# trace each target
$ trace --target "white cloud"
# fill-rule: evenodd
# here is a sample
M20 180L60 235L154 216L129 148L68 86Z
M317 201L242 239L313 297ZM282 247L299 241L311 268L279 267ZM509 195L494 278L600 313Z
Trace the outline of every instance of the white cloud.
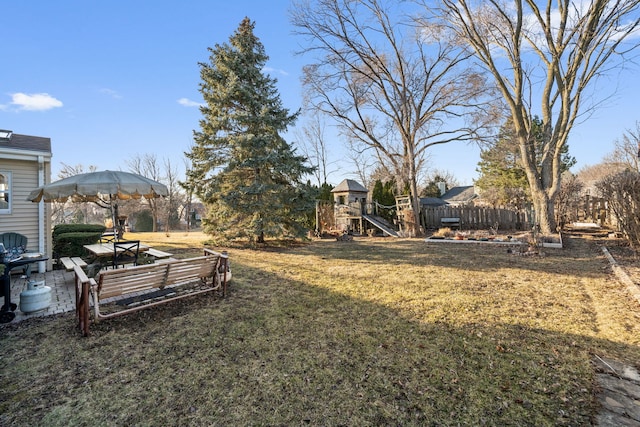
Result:
M177 102L181 105L187 107L198 107L202 105L204 105L195 101L190 100L187 98L180 98Z
M623 36L628 40L634 40L640 38L640 27L634 28L636 19L633 15L626 13L621 17L622 11L626 7L614 2L606 4L607 8L602 16L611 16L616 17L616 26L609 29L602 25L607 31L602 33L608 37L610 41L619 41ZM571 3L571 7L567 9L567 14L568 28L572 29L577 25L586 25L582 22L590 12L592 6L592 1L588 0L579 0ZM525 29L533 42L537 46L546 45L546 38L538 20L533 13L524 16L525 24ZM555 38L561 21L561 14L558 7L550 10L550 21L553 32ZM578 32L574 37L578 37L582 32ZM569 30L565 32L569 35Z
M271 67L265 67L261 70L264 72L271 73L269 72L274 72L281 75L286 76L287 76L290 74L284 70L280 69L276 69Z
M122 97L119 93L114 90L106 88L103 88L98 91L101 93L107 95L115 99L122 99Z
M35 111L44 111L63 106L62 102L46 93L31 94L19 93L11 94L12 100L11 104L17 106L18 110Z

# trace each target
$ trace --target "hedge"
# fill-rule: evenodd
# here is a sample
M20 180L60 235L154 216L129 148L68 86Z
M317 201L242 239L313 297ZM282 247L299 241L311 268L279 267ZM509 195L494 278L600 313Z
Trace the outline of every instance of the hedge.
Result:
M104 225L96 224L60 224L55 226L52 234L53 238L53 251L54 257L58 259L62 257L81 257L86 255L86 251L83 247L84 245L97 243L101 237L106 228Z
M54 241L53 250L56 258L67 257L81 257L86 255L86 251L83 246L89 244L94 244L99 242L102 232L93 233L83 232L75 232L73 233L67 233L58 235Z
M76 233L85 232L95 234L93 233L98 233L102 234L106 229L105 225L99 224L59 224L54 227L52 234L54 241L58 235L70 233Z

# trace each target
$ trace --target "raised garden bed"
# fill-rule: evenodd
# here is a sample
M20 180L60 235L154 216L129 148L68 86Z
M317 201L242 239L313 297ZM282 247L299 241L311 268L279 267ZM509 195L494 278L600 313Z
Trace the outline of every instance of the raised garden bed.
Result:
M560 233L556 236L545 236L539 237L540 244L542 247L551 248L563 248L563 246L562 237Z
M487 231L480 230L478 231L459 231L453 232L447 229L441 229L433 235L427 238L426 242L466 243L479 243L509 245L535 245L535 241L531 232L509 234L501 235L491 234ZM561 234L549 236L537 236L537 245L541 247L550 248L562 248L563 246Z

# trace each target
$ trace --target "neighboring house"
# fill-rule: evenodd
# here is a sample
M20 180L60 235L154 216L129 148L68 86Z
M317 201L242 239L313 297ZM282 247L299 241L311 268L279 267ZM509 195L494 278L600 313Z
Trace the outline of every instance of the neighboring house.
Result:
M444 206L448 204L440 198L436 197L424 197L419 199L422 207L435 207Z
M52 241L51 234L51 222L50 205L44 202L36 203L26 200L29 193L40 186L50 183L51 169L51 142L50 138L22 135L5 130L0 130L0 233L9 232L15 232L25 235L28 239L27 249L31 252L38 252L46 254L49 258L48 263L40 263L38 269L41 273L52 268L51 254Z
M453 187L440 196L440 199L444 201L448 205L454 207L472 206L474 202L478 197L474 186L461 186L457 187Z
M206 209L203 203L199 202L193 202L188 206L181 204L178 208L178 212L183 212L190 209L186 216L190 219L190 227L191 229L200 227L202 223L202 217ZM187 220L181 216L180 225L186 229L187 229Z
M439 189L441 193L440 197L425 197L420 199L422 206L431 208L443 206L456 207L474 206L479 197L474 186L458 186L445 191L443 186Z

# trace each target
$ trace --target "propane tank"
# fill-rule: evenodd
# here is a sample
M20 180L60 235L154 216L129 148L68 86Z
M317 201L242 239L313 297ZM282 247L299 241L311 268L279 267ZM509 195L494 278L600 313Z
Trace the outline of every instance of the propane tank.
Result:
M25 313L29 313L42 310L48 307L51 302L51 289L49 286L45 286L45 282L43 281L36 282L35 280L29 280L27 284L28 289L20 294L20 310Z

